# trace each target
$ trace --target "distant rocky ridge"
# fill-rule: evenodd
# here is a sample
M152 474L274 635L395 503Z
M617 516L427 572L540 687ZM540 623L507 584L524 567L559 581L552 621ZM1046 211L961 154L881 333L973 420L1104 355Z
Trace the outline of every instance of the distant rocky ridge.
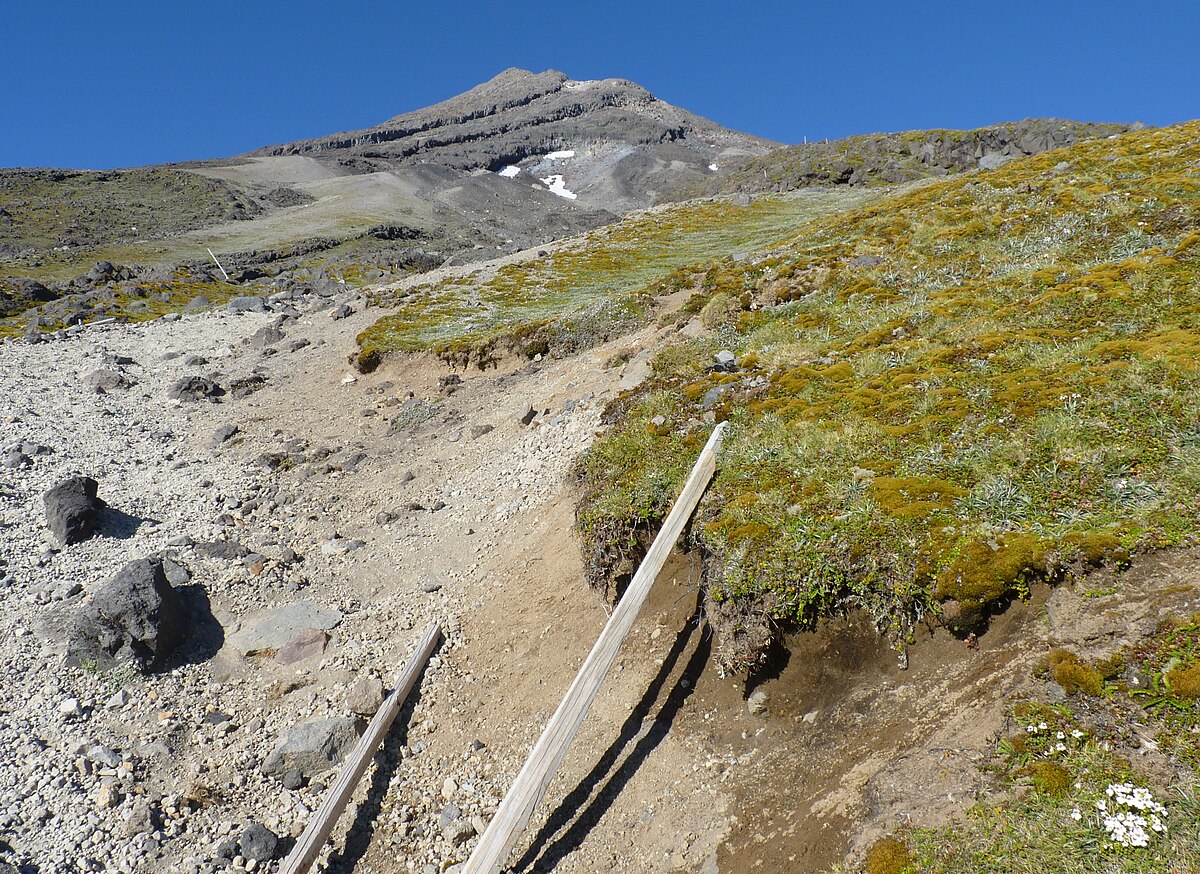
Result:
M783 147L767 155L744 158L728 173L695 194L771 191L780 192L812 186L893 184L999 166L1007 161L1065 147L1090 139L1113 136L1139 129L1141 125L1077 122L1051 118L1022 120L971 130L924 130L856 136L840 140L813 142Z

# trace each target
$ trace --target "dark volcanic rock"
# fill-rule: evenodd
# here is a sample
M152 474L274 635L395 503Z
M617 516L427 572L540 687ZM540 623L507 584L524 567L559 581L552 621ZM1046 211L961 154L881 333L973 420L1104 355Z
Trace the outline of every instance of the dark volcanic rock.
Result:
M44 500L47 523L54 536L63 544L77 543L88 538L94 532L103 503L97 497L98 483L90 477L75 476L61 482L45 493Z
M169 583L161 558L149 558L129 562L102 586L76 616L67 633L67 661L76 665L92 660L103 667L126 661L132 662L142 670L158 666L188 635L190 622L187 609L179 594Z
M268 861L274 857L278 844L278 836L268 828L259 823L251 823L239 834L238 843L242 856L246 859L261 863Z
M195 401L206 400L215 401L225 394L225 390L219 385L211 380L198 376L185 376L175 382L168 394L171 399L181 401Z

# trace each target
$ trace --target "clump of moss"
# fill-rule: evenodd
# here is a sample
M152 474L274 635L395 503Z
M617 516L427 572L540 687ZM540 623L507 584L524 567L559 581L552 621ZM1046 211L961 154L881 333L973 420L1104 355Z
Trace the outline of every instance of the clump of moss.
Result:
M1107 563L1122 567L1128 565L1130 557L1128 551L1116 535L1109 533L1099 533L1087 534L1073 533L1065 536L1064 541L1070 553L1088 566L1097 567Z
M1104 689L1104 677L1100 670L1083 662L1074 654L1064 649L1054 648L1039 663L1037 673L1047 676L1055 682L1069 695L1079 692L1094 697L1102 696Z
M866 853L864 867L866 874L908 874L914 870L912 854L907 844L896 836L887 836L875 842Z
M373 347L365 347L358 354L356 358L356 367L361 373L368 374L373 372L379 367L382 362L382 355L379 350Z
M1169 671L1164 675L1171 692L1177 698L1192 701L1200 700L1200 661L1185 668L1176 668Z
M1020 592L1036 577L1046 573L1046 546L1038 536L1022 533L1012 533L986 539L980 538L966 544L954 559L937 576L935 594L939 599L956 601L958 611L953 620L958 626L967 627L977 624L997 605Z
M1044 794L1052 796L1062 796L1072 784L1072 774L1058 762L1046 761L1032 763L1026 770L1027 774L1036 790Z

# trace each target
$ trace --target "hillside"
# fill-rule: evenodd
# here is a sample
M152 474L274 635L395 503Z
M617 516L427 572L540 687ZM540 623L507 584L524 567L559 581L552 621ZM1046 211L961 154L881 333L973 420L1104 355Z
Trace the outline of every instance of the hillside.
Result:
M458 873L657 530L698 450L718 421L731 424L716 476L511 861L513 872L826 871L836 874L1178 873L1200 867L1200 121L1154 130L1034 119L985 129L885 134L779 148L663 104L634 83L512 70L455 98L367 129L197 164L112 171L0 170L0 592L8 629L0 646L0 870L273 872L337 775L337 748L352 742L426 622L438 620L447 636L321 857L321 871ZM165 604L174 591L187 626L143 631L110 604L146 568ZM57 535L48 490L74 474L95 480L94 531L78 542Z

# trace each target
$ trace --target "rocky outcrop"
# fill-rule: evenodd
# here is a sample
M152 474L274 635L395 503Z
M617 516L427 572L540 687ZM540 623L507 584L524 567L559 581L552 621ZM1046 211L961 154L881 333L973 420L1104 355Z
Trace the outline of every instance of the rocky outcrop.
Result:
M812 142L781 148L764 156L742 159L735 170L703 193L770 191L778 192L813 186L889 184L1000 166L1009 160L1073 145L1084 140L1112 136L1136 129L1136 125L1073 122L1056 119L1029 119L972 130L937 130L855 136L843 140Z

